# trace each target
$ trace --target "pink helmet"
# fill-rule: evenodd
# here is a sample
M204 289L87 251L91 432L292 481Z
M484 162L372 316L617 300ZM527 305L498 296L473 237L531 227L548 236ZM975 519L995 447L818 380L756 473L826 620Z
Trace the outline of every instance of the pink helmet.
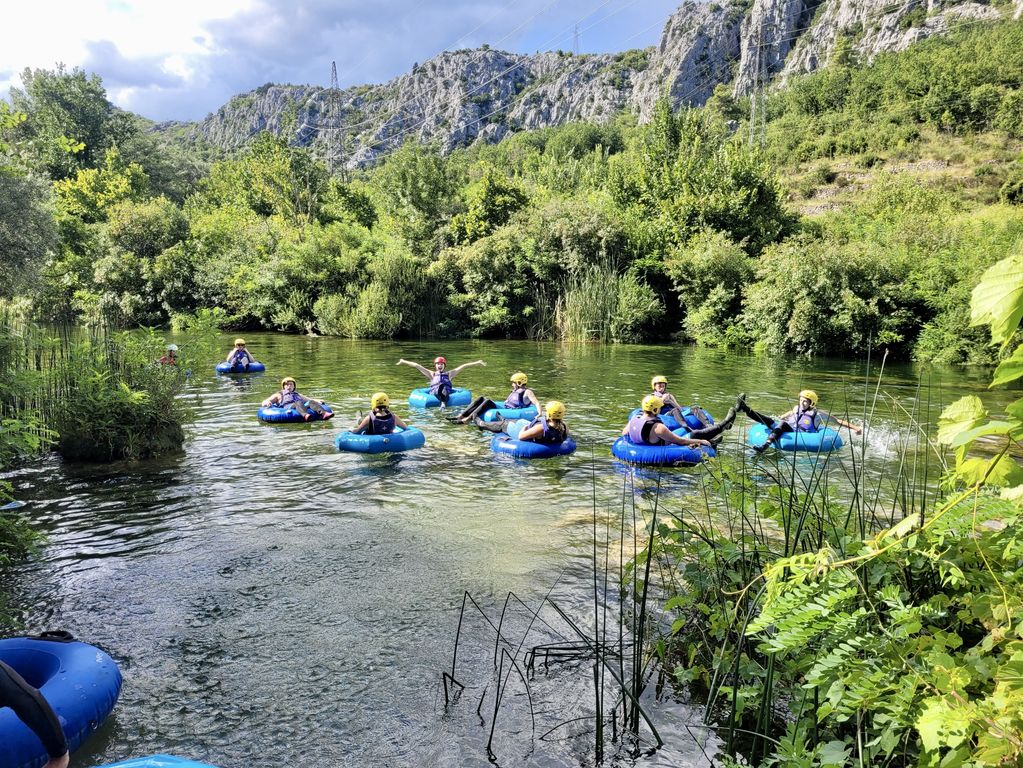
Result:
M441 363L445 364L446 366L446 360L443 356L439 356L434 359L434 364Z

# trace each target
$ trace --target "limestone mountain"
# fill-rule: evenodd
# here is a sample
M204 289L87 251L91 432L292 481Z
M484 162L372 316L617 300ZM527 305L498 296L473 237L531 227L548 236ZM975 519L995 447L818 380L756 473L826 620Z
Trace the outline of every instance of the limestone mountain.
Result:
M719 84L729 84L736 96L744 96L763 86L782 85L788 77L822 68L838 50L866 61L881 52L902 50L914 42L965 25L1023 15L1023 0L1005 6L948 0L764 0L699 3L687 0L668 18L657 47L600 55L547 52L529 56L484 48L443 52L387 83L336 90L317 86L268 84L235 98L200 122L165 124L159 128L187 138L199 138L228 151L244 146L253 135L268 130L300 146L308 146L337 166L367 166L411 137L438 144L446 151L478 141L497 142L512 132L559 125L573 121L602 121L627 108L645 121L659 98L666 95L674 105L702 105Z

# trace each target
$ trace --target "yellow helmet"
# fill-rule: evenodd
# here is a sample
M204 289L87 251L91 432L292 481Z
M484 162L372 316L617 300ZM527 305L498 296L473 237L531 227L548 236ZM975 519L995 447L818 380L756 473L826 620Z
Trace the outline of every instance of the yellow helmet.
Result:
M559 420L564 418L566 411L566 407L564 403L553 399L546 404L545 409L548 418Z
M814 407L817 405L819 398L818 394L812 390L807 389L800 391L799 396L800 399L808 399Z
M387 394L383 392L377 392L371 396L371 407L375 409L381 407L388 407L390 402Z
M297 381L292 377L289 376L282 378L281 383L282 388L289 382L297 386Z
M642 410L647 413L657 414L663 406L664 402L661 398L654 395L649 395L644 397L641 404Z
M244 339L240 338L236 338L234 342L235 347L236 346L245 346L246 343Z
M524 385L528 382L528 378L526 374L522 372L516 372L510 376L510 381L515 384Z
M668 381L666 377L662 375L657 375L652 378L651 383L651 388L653 388L656 384L661 383L667 385Z

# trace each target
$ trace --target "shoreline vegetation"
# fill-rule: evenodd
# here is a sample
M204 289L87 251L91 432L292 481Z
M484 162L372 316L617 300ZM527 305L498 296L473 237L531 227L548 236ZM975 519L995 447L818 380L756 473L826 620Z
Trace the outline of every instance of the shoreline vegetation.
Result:
M186 367L154 365L164 342L151 328L172 324L196 334L186 353L196 359L217 329L262 329L372 339L435 336L618 342L673 339L718 347L857 357L881 348L894 358L996 364L992 387L1023 379L1023 347L1017 347L1023 299L1023 21L958 30L862 65L845 52L820 71L769 95L762 146L746 142L749 105L719 88L705 107L674 112L662 101L648 126L624 114L603 125L571 124L443 155L410 141L379 165L341 182L313 155L264 132L237 156L212 158L164 141L134 116L111 108L99 79L78 70L28 71L10 106L0 103L0 248L11 268L0 292L0 470L57 446L67 460L137 459L181 447ZM835 479L824 458L809 477L777 474L770 490L753 483L749 465L712 464L704 492L651 522L648 546L626 570L640 640L636 670L654 657L706 703L706 723L718 729L728 758L766 767L1016 765L1023 759L1023 471L1010 454L1023 437L1023 399L993 420L977 396L948 405L928 446L955 459L941 479L898 465L881 481L896 489L893 508L877 509L878 488L861 487L862 477ZM0 568L28 555L39 540L18 510L0 510ZM674 623L669 633L654 633L651 579L660 579ZM852 503L838 506L828 491L831 482L853 482ZM976 441L989 441L985 456L970 453Z
M78 70L26 71L9 107L0 105L2 218L19 224L2 230L18 279L2 295L26 303L35 320L122 328L159 327L202 311L218 311L223 329L259 329L377 339L431 336L625 342L673 339L702 345L853 357L883 348L895 359L991 363L997 359L966 320L969 292L984 270L1020 246L1023 224L1023 20L971 25L864 64L843 48L826 67L767 94L764 132L748 131L749 104L720 87L704 107L675 112L663 101L646 126L624 113L600 125L579 123L512 135L497 145L478 145L448 153L410 141L375 167L333 179L322 160L270 133L256 134L246 148L230 156L170 139L108 104L100 78Z

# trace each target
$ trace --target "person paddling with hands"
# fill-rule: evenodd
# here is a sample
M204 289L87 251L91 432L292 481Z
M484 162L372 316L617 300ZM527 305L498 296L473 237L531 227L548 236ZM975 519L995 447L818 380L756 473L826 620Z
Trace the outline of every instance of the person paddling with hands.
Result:
M478 365L487 366L483 360L478 360L466 363L449 370L447 368L446 358L439 356L434 359L434 370L432 371L421 365L412 361L400 359L397 364L410 366L416 369L430 380L429 393L435 396L440 402L445 407L454 388L452 381L461 371L469 367Z

